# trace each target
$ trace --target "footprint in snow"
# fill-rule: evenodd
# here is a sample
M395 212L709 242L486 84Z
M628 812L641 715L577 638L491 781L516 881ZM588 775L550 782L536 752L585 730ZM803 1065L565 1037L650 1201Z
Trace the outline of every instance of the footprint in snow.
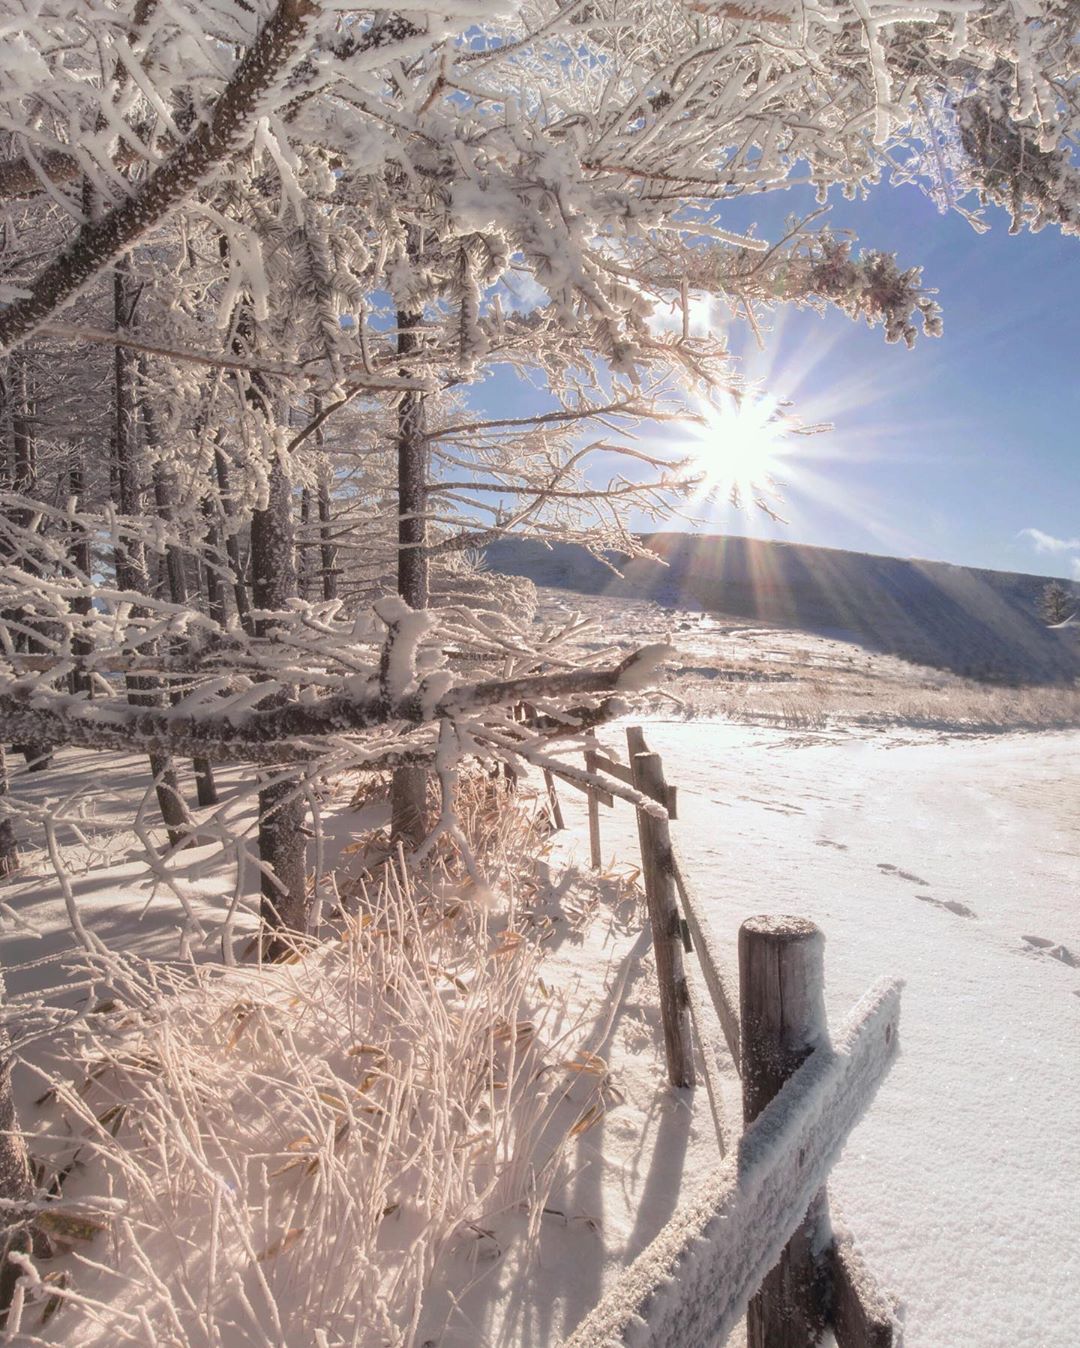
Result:
M973 918L978 917L976 913L964 904L955 900L941 900L927 894L918 894L914 896L919 900L963 917Z
M754 797L747 795L739 795L738 800L759 804L769 811L787 814L805 814L805 809L793 803L772 800Z
M908 882L925 886L931 883L911 872L899 869L894 865L886 863L877 863L877 867L882 873L895 875L896 877Z
M1055 959L1069 967L1080 968L1080 957L1064 946L1056 943L1049 939L1025 934L1022 939L1031 948L1032 952Z
M818 839L815 844L822 847L829 847L837 850L844 851L848 850L848 845L829 839Z

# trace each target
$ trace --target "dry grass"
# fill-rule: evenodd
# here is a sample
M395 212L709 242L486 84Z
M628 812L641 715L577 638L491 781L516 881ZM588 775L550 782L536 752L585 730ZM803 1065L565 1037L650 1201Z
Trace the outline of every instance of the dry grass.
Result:
M716 699L715 710L734 719L798 729L819 729L838 723L985 732L1024 730L1072 729L1080 725L1080 688L1052 686L1013 689L986 685L944 676L940 684L911 682L905 685L884 681L862 685L841 679L829 683L821 679L794 681L779 688L743 685Z
M554 1032L559 1003L538 975L540 940L521 845L541 828L534 809L509 806L504 790L476 781L462 793L474 854L466 860L449 840L423 884L386 865L367 875L358 912L340 919L340 938L301 951L286 965L190 970L179 976L117 959L106 970L126 990L122 1006L86 1017L71 1035L63 1069L49 1076L32 1147L57 1183L38 1220L67 1254L45 1263L27 1261L3 1341L21 1344L221 1346L415 1344L421 1332L426 1302L454 1251L471 1250L475 1278L498 1252L498 1225L508 1214L526 1212L534 1236L567 1140L599 1118L614 1096L602 1063L577 1058L573 1034ZM501 903L476 902L474 867L484 861Z

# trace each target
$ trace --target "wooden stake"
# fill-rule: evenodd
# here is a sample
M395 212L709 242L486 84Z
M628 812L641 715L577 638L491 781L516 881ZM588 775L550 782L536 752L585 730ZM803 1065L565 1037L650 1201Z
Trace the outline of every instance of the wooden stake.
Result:
M637 814L643 873L653 936L669 1082L676 1087L693 1087L695 1083L689 1003L684 970L681 926L673 876L669 828L666 818L656 818L639 809ZM666 798L666 786L660 754L633 752L632 728L628 728L628 741L631 747L635 786L644 794L661 801Z
M553 824L555 831L561 831L565 828L565 824L552 773L544 768L543 775L547 790L552 816Z
M591 790L588 794L588 814L590 849L590 860L592 869L599 870L602 864L601 853L599 813L599 801L595 792ZM594 747L585 751L585 767L587 771L595 771L599 757ZM589 742L595 746L595 735L589 735Z
M823 997L823 933L812 923L800 918L760 916L744 921L739 933L742 1072L744 1121L749 1126L828 1032ZM747 1348L811 1348L819 1343L825 1330L828 1275L819 1256L822 1222L827 1218L824 1190L813 1201L806 1218L751 1301L747 1315Z
M895 1316L889 1298L883 1293L849 1237L842 1237L832 1243L824 1256L832 1278L832 1292L830 1317L834 1335L839 1348L892 1348L896 1339Z

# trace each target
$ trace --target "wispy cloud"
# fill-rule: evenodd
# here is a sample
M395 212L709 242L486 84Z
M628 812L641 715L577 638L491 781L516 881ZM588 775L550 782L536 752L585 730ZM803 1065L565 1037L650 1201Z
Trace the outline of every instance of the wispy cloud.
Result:
M1036 528L1026 528L1020 531L1020 536L1029 538L1037 551L1053 553L1080 551L1080 538L1062 539L1056 537ZM1074 561L1074 567L1078 564Z

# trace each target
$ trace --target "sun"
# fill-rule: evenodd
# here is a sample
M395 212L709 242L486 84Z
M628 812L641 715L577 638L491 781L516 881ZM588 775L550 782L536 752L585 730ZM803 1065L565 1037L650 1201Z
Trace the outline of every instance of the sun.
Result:
M771 496L777 498L781 484L778 477L782 460L789 447L787 441L792 429L775 400L760 396L727 394L697 402L695 420L686 424L687 446L700 480L699 495L703 500L724 496L736 505L749 498L759 502Z

